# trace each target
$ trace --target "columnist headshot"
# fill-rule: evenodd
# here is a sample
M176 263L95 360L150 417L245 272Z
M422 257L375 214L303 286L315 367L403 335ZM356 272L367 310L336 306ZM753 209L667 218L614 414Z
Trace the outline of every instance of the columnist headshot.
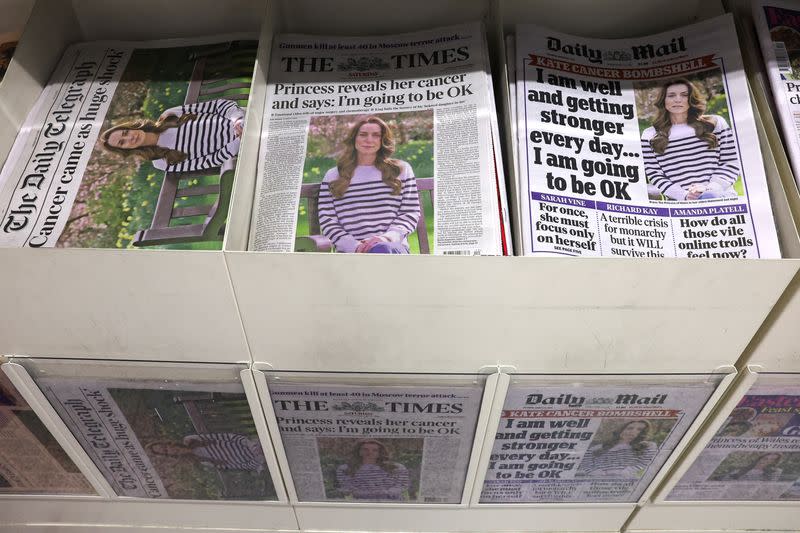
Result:
M733 198L740 195L734 187L740 175L740 165L733 131L723 116L708 112L708 99L704 93L704 80L692 81L686 78L677 78L662 82L657 86L642 87L636 83L637 104L640 108L640 128L643 121L650 123L641 133L641 143L648 186L648 195L651 199L666 201L695 201ZM714 106L727 115L727 105L721 80L709 75L705 79L721 91L713 99Z
M409 500L409 492L411 488L411 482L408 469L402 464L392 461L391 452L383 442L372 439L362 439L356 441L347 462L339 465L336 469L336 489L345 499L389 501L404 501Z
M216 99L193 104L178 106L165 110L156 121L144 119L124 121L102 132L100 136L101 145L108 151L125 157L134 156L151 162L156 169L171 172L188 172L217 168L237 156L243 130L244 110L233 101L225 99Z
M416 229L420 216L420 199L414 172L410 163L393 157L395 150L395 139L392 131L385 121L376 116L367 116L355 122L347 134L335 166L326 172L319 190L319 223L322 234L332 242L337 252L406 254L410 253L408 237Z
M614 430L599 442L592 444L586 453L576 473L576 477L591 477L636 478L641 477L656 456L658 449L657 444L650 439L653 428L650 421L643 419L635 419L627 422Z

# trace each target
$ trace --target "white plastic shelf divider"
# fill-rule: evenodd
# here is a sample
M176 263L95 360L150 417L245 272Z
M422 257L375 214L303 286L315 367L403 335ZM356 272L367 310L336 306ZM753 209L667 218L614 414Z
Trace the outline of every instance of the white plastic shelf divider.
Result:
M250 362L250 358L222 252L156 250L56 249L0 249L3 274L0 284L6 311L0 329L0 353L29 355L200 362ZM66 46L72 42L109 39L122 40L145 40L249 32L258 35L264 20L265 0L230 0L222 10L215 0L168 2L149 0L131 3L118 0L37 0L12 66L0 89L3 106L10 108L0 123L0 161L4 160L18 131ZM238 172L254 173L263 105L263 85L255 80L252 92L256 95L249 106L245 139L240 148Z

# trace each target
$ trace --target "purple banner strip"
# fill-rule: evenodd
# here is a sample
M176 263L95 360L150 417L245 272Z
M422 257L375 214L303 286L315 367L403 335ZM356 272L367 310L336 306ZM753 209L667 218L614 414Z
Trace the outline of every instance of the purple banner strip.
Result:
M597 201L597 209L605 211L647 216L653 216L670 217L669 208L647 207L610 203Z
M541 201L573 206L588 208L595 208L595 203L594 201L555 195L547 193L531 192L532 199Z
M696 217L707 216L730 215L739 214L748 212L747 204L737 204L735 205L719 206L697 207L673 208L670 209L670 215L673 217Z

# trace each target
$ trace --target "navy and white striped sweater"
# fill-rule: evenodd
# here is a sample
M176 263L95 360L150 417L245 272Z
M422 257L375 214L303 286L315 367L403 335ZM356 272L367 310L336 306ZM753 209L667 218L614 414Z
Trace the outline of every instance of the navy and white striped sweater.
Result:
M179 150L189 155L185 161L168 166L164 158L152 161L154 168L171 172L181 172L203 170L218 167L238 154L240 141L234 130L234 124L244 118L244 111L232 100L218 99L170 108L162 114L180 116L186 113L195 113L197 117L186 122L177 128L169 128L159 135L158 145L166 148Z
M685 200L690 185L697 184L709 185L720 190L730 189L736 181L740 172L739 161L733 131L721 116L709 115L716 123L714 132L718 140L718 148L710 149L706 141L697 137L694 130L687 124L673 125L670 130L668 148L661 154L655 153L649 143L657 133L652 126L643 132L641 142L646 174L650 183L656 187L667 197L674 200Z
M330 183L338 179L338 170L334 167L327 172L320 187L319 200L319 219L322 234L330 240L339 252L353 253L361 241L374 236L381 236L392 242L402 242L408 247L407 236L415 230L420 216L420 203L416 180L410 165L404 161L400 161L402 169L399 177L402 185L400 195L393 195L391 187L384 183L380 171L374 166L357 166L354 172L349 186L343 197L335 199L330 192Z

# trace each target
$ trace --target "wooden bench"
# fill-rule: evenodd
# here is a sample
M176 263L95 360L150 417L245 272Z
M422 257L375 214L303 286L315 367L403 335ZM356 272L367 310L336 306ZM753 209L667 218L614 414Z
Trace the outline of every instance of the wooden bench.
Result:
M134 246L146 246L207 241L222 241L231 199L236 162L236 157L220 167L191 172L165 172L150 228L136 232L133 242ZM192 57L195 61L184 104L191 104L206 100L222 98L246 104L249 94L250 83L234 81L238 78L248 78L252 77L254 50L252 46L236 46L241 43L227 43ZM215 199L210 203L181 207L177 205L182 199L207 195ZM191 185L193 179L219 174L219 184L209 185ZM189 217L205 216L203 223L186 223Z
M333 248L331 241L321 234L319 219L319 211L318 202L321 183L302 184L300 197L307 200L307 215L309 236L296 236L295 251L304 252L331 252ZM424 205L422 200L423 192L427 192L433 200L433 178L416 178L417 187L420 194L420 215L415 232L418 238L420 254L430 254L430 249L424 211Z

